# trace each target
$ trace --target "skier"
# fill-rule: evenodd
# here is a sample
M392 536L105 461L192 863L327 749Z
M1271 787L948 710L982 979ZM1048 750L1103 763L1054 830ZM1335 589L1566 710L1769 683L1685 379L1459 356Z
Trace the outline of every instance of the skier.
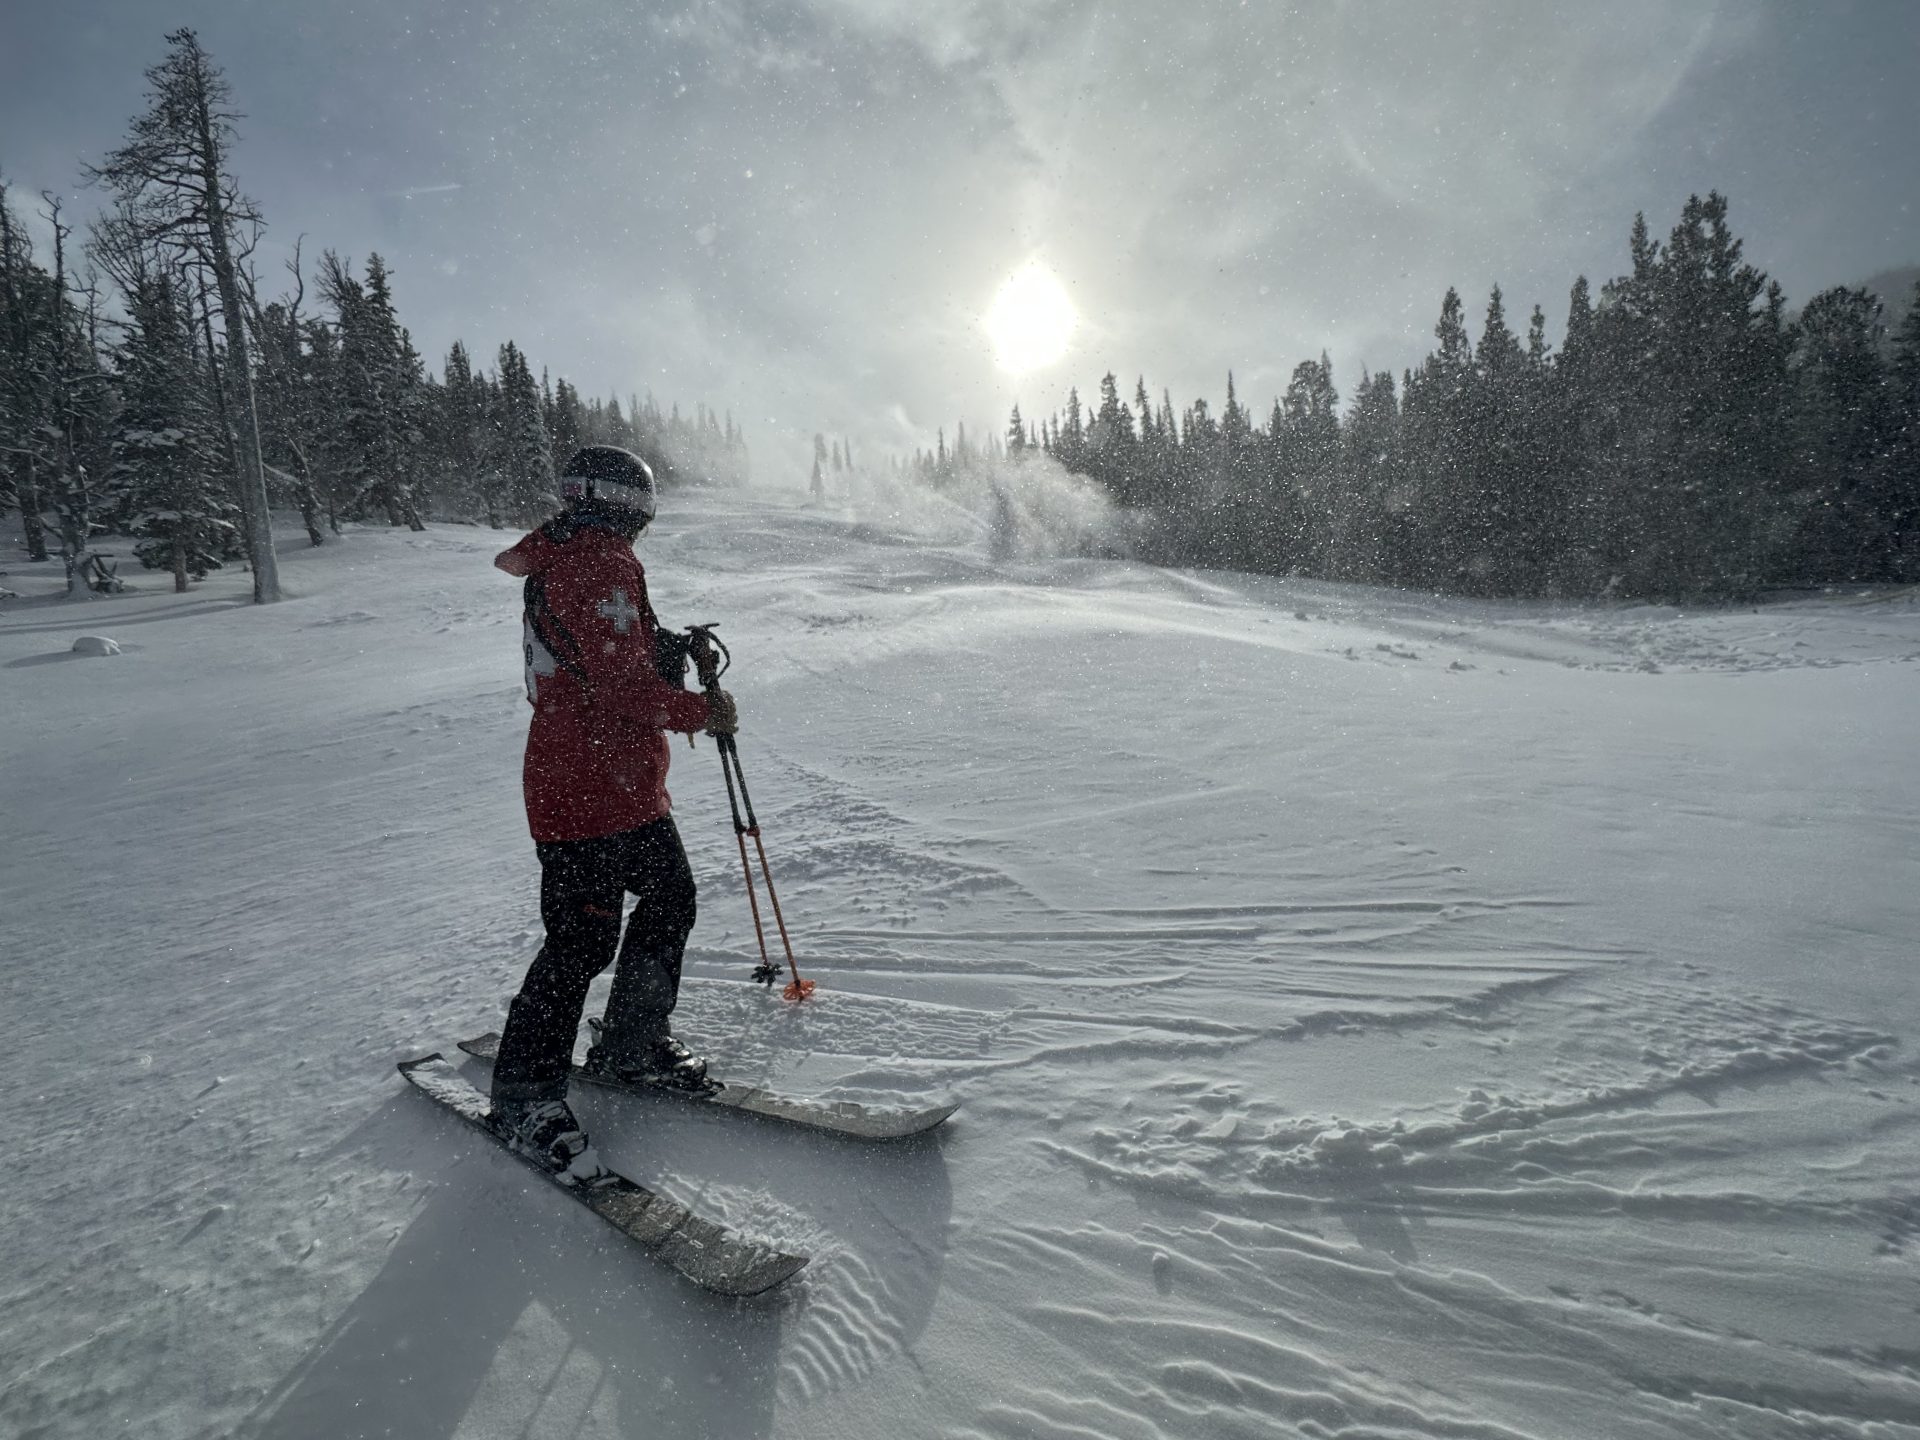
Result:
M493 1073L489 1123L516 1149L575 1183L593 1180L602 1170L566 1099L573 1045L591 982L618 958L600 1034L585 1063L602 1073L701 1088L707 1064L670 1033L686 940L695 922L695 885L665 789L669 750L666 731L733 734L738 720L732 697L717 688L704 695L683 688L689 640L659 627L632 544L655 515L654 476L639 455L599 444L575 452L560 478L565 511L495 558L497 568L525 580L524 632L527 694L533 706L522 777L529 824L542 870L540 906L546 938L509 1010ZM626 894L638 901L621 934Z

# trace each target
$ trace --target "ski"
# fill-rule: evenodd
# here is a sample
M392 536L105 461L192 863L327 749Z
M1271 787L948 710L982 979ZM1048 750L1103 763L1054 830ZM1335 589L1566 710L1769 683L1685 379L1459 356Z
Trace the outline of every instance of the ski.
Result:
M589 1185L571 1185L506 1145L486 1119L490 1102L438 1053L398 1064L399 1071L412 1085L513 1154L685 1278L706 1289L728 1296L750 1296L766 1291L792 1277L809 1263L809 1257L789 1254L747 1238L709 1220L613 1171Z
M595 1074L575 1064L572 1076L581 1081L619 1091L665 1095L695 1103L737 1110L804 1127L863 1139L888 1140L917 1136L938 1126L959 1109L957 1103L921 1108L868 1106L854 1102L826 1102L786 1097L765 1090L713 1079L704 1090L690 1090L663 1082L629 1082ZM458 1043L462 1052L492 1063L497 1053L500 1035L492 1032Z

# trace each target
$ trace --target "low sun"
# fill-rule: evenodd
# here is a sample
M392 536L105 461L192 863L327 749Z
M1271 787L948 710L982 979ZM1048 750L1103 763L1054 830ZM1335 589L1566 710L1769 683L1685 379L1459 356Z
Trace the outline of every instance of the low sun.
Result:
M1012 374L1023 374L1052 364L1064 357L1078 316L1060 280L1038 260L1031 260L1010 276L1000 288L981 322L993 345L1000 369Z

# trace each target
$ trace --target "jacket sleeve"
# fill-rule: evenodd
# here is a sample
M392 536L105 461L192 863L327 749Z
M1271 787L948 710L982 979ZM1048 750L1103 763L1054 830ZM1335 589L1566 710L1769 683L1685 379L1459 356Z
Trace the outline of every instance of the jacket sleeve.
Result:
M704 728L710 715L705 696L666 683L656 665L643 576L608 575L598 566L561 564L548 571L543 590L557 652L579 680L593 705L644 728L691 732Z

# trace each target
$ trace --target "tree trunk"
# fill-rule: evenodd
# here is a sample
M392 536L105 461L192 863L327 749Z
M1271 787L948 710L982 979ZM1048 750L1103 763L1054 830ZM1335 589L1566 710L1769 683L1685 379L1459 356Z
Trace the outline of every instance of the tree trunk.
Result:
M304 455L296 451L297 477L299 481L298 500L301 515L310 543L314 547L322 547L324 536L319 524L319 502Z
M67 590L69 597L83 596L89 588L86 571L90 553L89 548L90 528L84 494L76 495L70 491L62 499L59 511L61 523L62 555L66 570Z
M211 325L210 306L203 277L198 285L201 308L202 331L207 351L207 362L214 379L213 396L217 426L228 453L228 463L233 473L232 498L242 511L243 529L249 536L244 489L243 464L234 431L228 399L227 376L231 367L222 367L215 350L215 340Z
M261 460L258 424L244 316L234 263L228 243L227 218L220 180L220 153L204 86L195 95L194 121L198 134L210 255L224 314L227 348L226 382L230 393L229 414L236 420L239 494L253 579L254 603L277 602L281 595L270 525L270 509Z
M291 478L294 488L296 501L310 544L315 548L324 544L324 535L319 524L320 501L313 483L305 446L296 440L289 442L294 468L291 477L283 471L276 472L284 483Z
M186 562L186 542L190 535L190 528L185 521L175 523L172 540L173 575L176 593L184 593L189 589ZM188 535L183 535L182 531L187 531Z
M49 559L44 526L40 511L41 501L35 470L35 458L28 454L24 460L24 468L19 495L19 506L22 517L29 560L43 563Z

